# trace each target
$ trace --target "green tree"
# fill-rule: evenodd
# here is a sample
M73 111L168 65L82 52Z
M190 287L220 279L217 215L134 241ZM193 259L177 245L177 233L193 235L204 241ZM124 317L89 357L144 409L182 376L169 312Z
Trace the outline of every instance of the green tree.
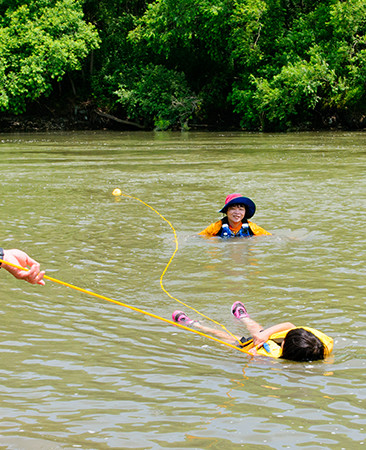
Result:
M97 27L101 40L100 46L93 54L92 94L96 103L101 107L108 110L119 108L118 98L115 93L119 86L127 84L138 76L139 68L142 58L141 49L136 49L128 39L128 33L135 28L137 19L142 16L147 6L147 0L101 0L97 2L93 0L85 0L84 5L85 16ZM148 57L145 64L149 62Z
M233 33L232 47L235 60L241 74L234 83L231 98L235 111L240 115L242 127L250 129L254 128L281 130L296 127L317 126L321 123L327 124L331 118L335 117L344 122L347 116L364 114L365 96L365 42L366 4L360 0L352 0L345 2L335 0L302 2L268 1L260 3L256 0L250 0L252 5L258 5L257 15L247 22L255 31L249 39L241 39L237 32ZM253 11L248 2L245 6ZM277 14L280 20L274 20Z
M358 126L366 115L366 1L359 0L99 0L0 0L0 111L23 112L28 103L49 95L58 81L81 72L86 80L83 100L93 99L93 103L120 118L132 119L149 127L187 127L189 120L217 127L239 126L249 130L279 130L344 124Z
M99 40L98 35L94 27L83 20L83 13L80 3L73 0L59 0L55 2L50 0L39 0L20 4L14 3L6 9L0 23L0 110L4 111L8 110L16 114L24 112L28 103L47 95L52 91L53 81L60 81L65 74L81 69L83 61L91 50L97 47ZM4 9L4 3L0 3L0 9Z
M143 120L147 126L154 126L159 129L167 129L177 125L182 129L188 129L188 121L194 112L199 106L200 100L191 93L183 74L167 69L162 66L150 65L141 70L139 79L133 83L133 89L129 90L122 86L116 93L118 95L120 103L124 106L130 119L139 121Z
M229 118L231 107L227 100L227 96L230 91L234 68L227 44L227 38L230 33L230 22L231 0L159 0L150 4L145 13L137 22L137 27L128 35L136 50L141 52L141 56L144 62L163 66L178 73L184 73L189 87L201 101L201 106L196 115L196 119L203 121L208 120L214 123L219 121L218 116Z

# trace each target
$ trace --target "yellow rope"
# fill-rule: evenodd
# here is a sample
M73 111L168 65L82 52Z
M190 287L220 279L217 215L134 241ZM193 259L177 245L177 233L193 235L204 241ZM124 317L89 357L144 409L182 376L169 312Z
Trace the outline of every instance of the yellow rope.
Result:
M231 333L224 325L207 316L189 305L183 302L177 298L171 295L165 288L163 284L163 278L169 267L174 257L178 250L178 241L176 231L171 222L149 204L138 198L124 193L119 190L119 195L133 199L138 201L153 211L166 222L167 222L173 231L175 244L175 249L171 257L161 275L160 280L160 285L162 290L172 299L176 301L186 307L192 310L199 315L221 327L223 329L232 337L240 343L236 336Z
M44 279L48 280L84 293L98 298L124 307L170 324L197 334L222 344L240 351L244 353L249 353L243 349L219 339L183 325L164 318L154 314L132 306L122 302L113 299L103 295L98 294L93 292L68 283L46 275L44 275ZM28 271L29 269L14 264L6 261L0 258L0 264L5 264L18 269Z

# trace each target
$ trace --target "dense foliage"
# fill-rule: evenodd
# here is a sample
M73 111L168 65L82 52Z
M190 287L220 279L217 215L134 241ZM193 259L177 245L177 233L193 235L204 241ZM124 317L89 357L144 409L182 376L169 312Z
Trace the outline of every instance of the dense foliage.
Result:
M191 125L206 125L217 128L238 127L249 130L283 130L341 126L353 128L366 127L366 2L362 0L103 0L96 2L92 0L0 0L0 110L18 113L35 101L57 93L56 85L67 77L72 80L73 92L80 93L75 100L92 103L95 108L125 120L133 121L148 128L187 128Z
M10 110L15 113L20 113L24 111L28 102L50 94L53 86L53 80L60 80L68 73L81 68L81 64L91 50L97 46L98 36L93 26L84 23L81 6L73 0L59 0L55 2L47 0L38 0L26 2L12 1L9 6L4 0L0 4L0 69L0 110Z

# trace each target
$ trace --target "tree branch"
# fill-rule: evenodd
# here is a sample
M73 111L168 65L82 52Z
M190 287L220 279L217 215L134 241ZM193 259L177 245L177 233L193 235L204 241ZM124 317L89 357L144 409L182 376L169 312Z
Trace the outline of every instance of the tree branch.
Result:
M125 125L132 126L141 129L145 129L145 127L137 123L125 120L120 119L114 116L107 113L105 113L99 110L95 110L96 114L100 115L101 116Z

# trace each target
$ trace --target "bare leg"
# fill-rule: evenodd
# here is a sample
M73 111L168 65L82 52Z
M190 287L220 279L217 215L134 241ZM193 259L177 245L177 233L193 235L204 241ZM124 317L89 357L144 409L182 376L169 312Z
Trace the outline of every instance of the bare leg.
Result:
M246 309L243 303L239 301L236 301L232 306L232 313L239 321L245 325L247 329L251 336L252 336L256 333L260 332L263 328L263 327L252 319L250 317L246 310Z
M239 343L240 339L240 337L234 335L234 337L232 336L228 333L223 330L221 330L206 326L197 321L195 321L190 325L193 327L207 334L211 334L230 344L235 345Z
M192 327L204 333L209 334L208 333L224 341L233 345L237 344L240 340L240 338L236 336L231 335L225 331L203 325L199 322L191 319L182 311L177 311L173 312L172 317L173 321L180 323L184 325Z
M252 319L251 319L246 310L244 305L240 302L236 302L233 306L236 305L236 313L233 315L238 318L242 324L244 324L248 331L251 336L263 330L263 327L258 323ZM202 325L200 322L194 322L190 325L206 333L210 333L232 344L236 343L241 339L236 336L236 339L228 333L222 330L219 330Z
M243 323L246 327L251 336L252 336L256 333L261 332L259 331L263 330L263 327L248 316L249 317L243 317L239 319L241 323Z

